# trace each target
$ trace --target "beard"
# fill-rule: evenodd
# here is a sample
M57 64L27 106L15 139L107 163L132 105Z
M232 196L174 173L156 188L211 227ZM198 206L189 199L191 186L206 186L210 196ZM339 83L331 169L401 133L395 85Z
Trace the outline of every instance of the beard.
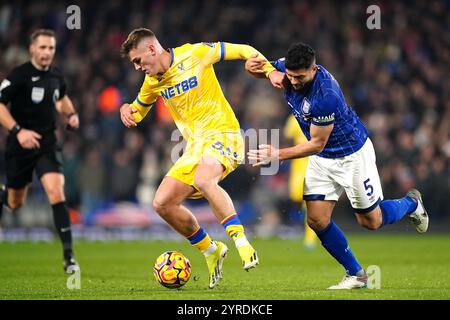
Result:
M287 76L285 75L283 79L283 84L286 89L291 90L298 92L300 92L312 82L312 80L306 83L304 83L294 87L292 84L289 80Z

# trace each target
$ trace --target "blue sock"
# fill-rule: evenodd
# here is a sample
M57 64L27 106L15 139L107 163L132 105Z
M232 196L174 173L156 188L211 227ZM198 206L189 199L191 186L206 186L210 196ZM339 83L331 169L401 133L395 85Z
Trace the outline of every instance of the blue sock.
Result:
M323 246L340 264L344 266L348 274L353 276L363 269L358 262L354 256L350 249L346 238L344 234L334 222L335 221L331 220L329 225L324 229L322 231L316 232L317 235L321 241Z
M381 226L388 224L392 224L400 220L407 214L409 214L415 211L417 207L417 202L410 197L406 196L400 199L390 200L384 200L380 202L380 206L382 214L382 222Z

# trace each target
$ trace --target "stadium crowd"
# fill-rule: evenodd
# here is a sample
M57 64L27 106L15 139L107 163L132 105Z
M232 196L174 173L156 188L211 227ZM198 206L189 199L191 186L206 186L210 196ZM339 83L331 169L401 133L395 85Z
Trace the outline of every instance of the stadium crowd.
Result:
M266 1L251 2L210 0L206 1L120 1L76 1L81 10L81 30L68 30L66 8L75 1L49 1L29 2L18 1L0 4L0 80L4 79L13 67L28 60L27 48L29 35L34 29L45 27L56 31L58 40L55 64L65 74L68 85L68 93L80 113L80 129L76 134L59 129L58 135L64 146L66 189L69 204L87 216L110 202L133 201L150 207L156 187L171 165L172 148L180 141L170 141L174 125L161 102L136 129L126 129L120 121L118 109L123 102L132 102L144 78L127 60L120 57L119 48L131 29L144 26L153 30L164 47L175 47L185 43L220 41L251 44L271 60L282 57L291 42L304 41L316 49L319 63L325 66L339 82L349 105L353 106L370 131L377 155L377 161L385 197L394 198L403 196L409 188L415 186L422 191L429 214L436 220L450 218L450 205L447 201L450 190L450 82L447 75L450 62L450 3L446 1L376 1L381 10L381 30L369 30L366 25L368 1ZM288 112L281 92L271 87L268 81L257 80L244 71L243 62L225 62L215 66L219 81L244 130L251 128L280 129L281 136ZM286 221L290 221L287 185L289 163L283 163L277 176L263 176L248 164L243 165L222 183L233 198L252 207L254 215L242 220L250 224L269 211ZM6 130L0 132L0 154L4 154ZM3 155L0 159L0 178L5 182ZM32 189L31 196L41 193L37 183ZM282 137L281 145L291 143Z

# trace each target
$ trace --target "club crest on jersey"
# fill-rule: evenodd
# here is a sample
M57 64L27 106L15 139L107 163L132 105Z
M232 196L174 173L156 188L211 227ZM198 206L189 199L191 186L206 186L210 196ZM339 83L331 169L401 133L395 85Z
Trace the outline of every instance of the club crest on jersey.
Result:
M45 94L45 89L40 87L33 87L32 90L31 94L31 98L32 102L36 104L40 103L43 99Z
M310 111L311 105L309 101L305 98L303 101L302 108L303 113L306 115L310 113Z

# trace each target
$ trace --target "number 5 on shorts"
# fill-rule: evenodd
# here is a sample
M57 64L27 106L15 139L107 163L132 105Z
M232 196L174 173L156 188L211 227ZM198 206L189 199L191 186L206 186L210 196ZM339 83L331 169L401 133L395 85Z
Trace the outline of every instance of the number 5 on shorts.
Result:
M370 190L367 194L367 196L371 196L373 193L374 189L372 185L370 183L369 185L370 179L369 177L368 179L364 181L364 186L366 191L369 190Z

